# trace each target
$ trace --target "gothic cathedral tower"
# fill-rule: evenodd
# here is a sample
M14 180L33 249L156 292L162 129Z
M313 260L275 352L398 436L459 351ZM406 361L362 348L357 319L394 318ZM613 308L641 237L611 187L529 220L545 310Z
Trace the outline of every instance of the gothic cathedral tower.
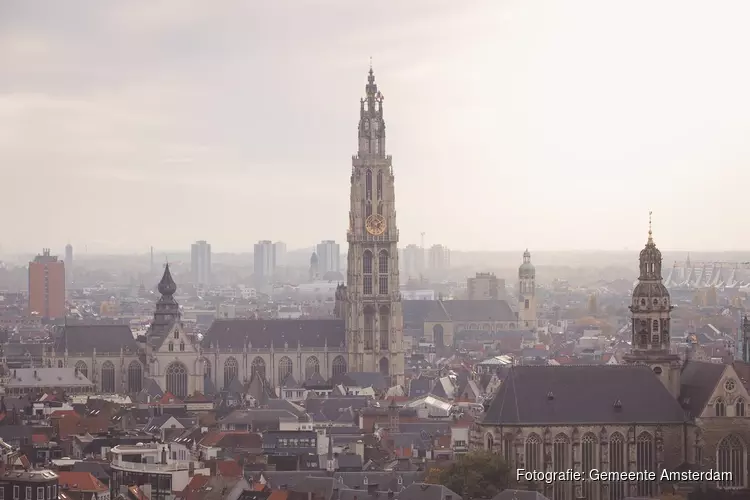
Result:
M370 68L365 98L361 99L358 132L358 153L353 157L350 202L350 223L346 238L349 244L345 315L349 372L379 372L389 376L392 384L404 384L403 320L399 287L398 232L396 221L394 179L391 156L385 154L385 125L383 117L383 96L378 90L372 69Z
M536 329L537 326L535 284L535 268L531 262L531 258L530 253L527 248L523 255L523 262L519 269L519 299L518 314L519 328L525 328Z
M631 352L624 356L625 363L648 365L675 397L679 395L680 383L680 355L670 353L670 313L672 309L669 292L662 282L662 255L653 240L650 220L648 238L645 248L640 252L640 273L637 286L633 289L631 310L632 314L632 337Z

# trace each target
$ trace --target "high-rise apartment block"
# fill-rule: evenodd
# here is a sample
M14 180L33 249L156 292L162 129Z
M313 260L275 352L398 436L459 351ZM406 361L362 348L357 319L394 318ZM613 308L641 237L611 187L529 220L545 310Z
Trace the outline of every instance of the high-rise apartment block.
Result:
M73 248L70 243L65 246L65 258L64 262L66 273L66 285L71 286L73 283Z
M211 245L204 240L192 244L191 250L191 267L193 283L196 285L209 285L211 278Z
M414 244L409 244L403 250L402 268L404 277L407 279L420 277L424 273L425 267L425 253L423 248Z
M429 250L429 264L430 270L436 271L445 270L450 268L450 250L446 247L439 244L434 244Z
M332 240L324 240L317 245L318 269L320 276L325 276L326 273L331 272L340 273L340 245Z
M36 313L45 318L52 319L65 317L66 313L65 304L65 284L66 276L64 263L55 256L50 255L50 250L46 247L42 253L29 263L29 313Z
M274 247L273 243L269 240L262 240L254 245L254 272L256 280L261 281L268 281L272 279L275 268Z
M276 272L278 268L286 266L286 254L287 248L286 243L280 241L273 243L273 272Z

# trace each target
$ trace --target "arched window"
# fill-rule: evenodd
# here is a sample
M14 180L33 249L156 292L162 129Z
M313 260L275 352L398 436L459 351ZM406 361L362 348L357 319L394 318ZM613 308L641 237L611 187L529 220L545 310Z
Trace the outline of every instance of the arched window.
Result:
M444 329L442 325L438 324L433 326L433 341L436 348L440 348L445 347L444 340Z
M175 339L179 339L179 331L177 330L175 330L173 334L173 338Z
M366 200L371 200L372 198L372 171L368 169L366 172Z
M278 366L278 377L279 375L278 383L280 384L284 382L288 376L292 374L293 369L293 365L292 361L289 357L285 356L280 359Z
M251 364L251 368L252 372L257 374L260 378L265 379L266 375L266 363L260 356L254 358Z
M335 376L347 373L347 365L346 360L340 355L335 357L332 363L332 375Z
M384 357L380 359L379 366L379 370L381 374L387 376L389 373L389 362L387 358Z
M512 466L515 462L515 450L514 439L512 434L506 434L503 439L502 443L503 451L503 457L505 461L508 466Z
M75 365L75 369L81 374L85 377L88 377L88 369L87 364L83 361L78 361Z
M554 471L565 471L570 467L571 457L570 441L565 434L560 433L555 437L552 450ZM567 490L571 489L572 484L565 481L555 481L553 484L553 500L568 500Z
M115 387L115 366L111 361L107 361L103 363L101 370L101 389L103 393L108 394L112 394L116 392Z
M173 362L166 368L166 391L179 398L185 398L188 394L188 373L186 367L181 362Z
M745 404L743 399L739 397L735 403L735 416L745 417Z
M597 459L597 439L595 435L591 433L586 433L581 440L581 462L582 470L590 471L597 468L598 464ZM597 490L595 483L589 479L586 479L582 486L584 495L583 496L588 499L595 499Z
M142 389L142 365L137 361L133 360L128 366L128 392L133 393L139 393Z
M390 350L390 338L389 334L390 330L390 317L389 310L387 306L382 306L380 309L379 326L380 348L382 350Z
M652 435L647 432L643 432L639 436L636 443L636 470L641 471L655 471L655 458L654 441ZM637 482L637 490L638 496L651 497L653 490L653 481L641 480Z
M305 365L305 380L309 379L315 374L320 374L320 364L318 358L314 356L311 356L307 358Z
M202 358L203 368L203 372L204 378L211 379L212 379L212 368L211 364L209 360L205 358Z
M180 351L183 352L185 351L185 344L186 343L182 342L180 344Z
M490 433L488 432L485 437L485 447L486 451L492 452L493 451L494 443L494 436Z
M656 333L655 334L659 333L659 321L657 320L653 320L652 325L652 333Z
M730 435L721 440L717 449L717 470L720 472L731 472L731 478L724 478L716 484L721 488L741 488L745 486L745 482L746 468L745 464L746 460L744 443L736 435Z
M720 398L719 397L714 404L715 410L715 416L720 417L722 417L726 415L726 407L724 401Z
M538 435L532 434L525 440L525 458L526 456L525 466L526 470L531 470L533 471L540 470L543 465L541 454L541 440Z
M168 346L168 350L171 352L175 351L174 350L174 344L171 342L169 342Z
M224 389L228 388L230 383L238 376L238 369L239 365L237 361L234 357L229 357L224 364Z
M363 255L363 293L366 295L371 295L373 292L373 254L368 250L366 250Z
M373 349L374 339L374 332L375 312L371 306L366 306L364 313L364 349L369 350Z
M377 180L377 198L378 200L382 200L383 187L383 173L381 169L378 173Z
M626 460L624 455L625 445L625 440L622 434L615 432L610 436L609 449L610 471L622 471L627 470ZM625 488L625 482L614 479L610 481L610 497L614 499L620 499L624 498Z
M388 294L388 284L389 280L388 273L388 266L389 257L387 251L384 250L379 253L378 263L379 283L379 294L383 295Z

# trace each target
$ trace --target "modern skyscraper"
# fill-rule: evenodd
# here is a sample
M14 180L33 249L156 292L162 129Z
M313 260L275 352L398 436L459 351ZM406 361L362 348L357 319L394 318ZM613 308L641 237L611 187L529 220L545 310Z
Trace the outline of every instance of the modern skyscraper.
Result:
M467 290L468 300L505 300L505 280L497 278L494 273L476 273L475 277L467 279Z
M378 90L372 68L369 72L365 98L361 99L357 155L353 157L350 198L350 223L347 235L348 244L347 285L340 295L345 295L344 311L350 372L379 372L390 377L392 384L404 384L403 320L399 289L398 232L396 220L394 179L391 156L386 155L385 145L386 139L383 115L383 96Z
M254 272L255 278L258 283L271 281L273 275L275 266L274 261L274 244L269 240L262 240L254 245Z
M65 301L65 264L56 256L52 256L49 249L45 248L42 253L29 263L29 313L36 313L47 319L63 318L66 314Z
M273 243L273 272L276 272L278 268L286 266L286 254L287 248L286 243L280 241Z
M419 278L424 272L424 249L418 245L410 244L405 247L403 251L403 271L406 279L413 278Z
M200 240L193 244L191 248L191 260L192 280L195 285L209 285L211 278L211 245L204 240Z
M318 266L320 275L323 276L329 272L340 272L340 245L333 240L324 240L317 245Z
M437 271L445 270L450 268L450 250L446 247L439 244L434 244L429 250L429 262L430 270Z
M68 243L65 248L65 258L64 262L66 273L66 285L70 287L73 283L73 249L72 244Z

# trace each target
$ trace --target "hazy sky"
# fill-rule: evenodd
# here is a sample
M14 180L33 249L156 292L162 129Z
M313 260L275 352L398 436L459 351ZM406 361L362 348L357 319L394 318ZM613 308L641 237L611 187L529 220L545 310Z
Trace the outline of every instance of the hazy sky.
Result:
M384 97L389 147L396 173L398 217L402 244L418 243L423 230L427 244L440 243L464 250L565 249L634 249L645 244L648 211L653 209L656 244L667 249L750 249L746 218L750 159L750 38L748 1L400 0L87 1L3 0L0 4L0 165L2 176L0 251L38 250L47 245L60 252L66 241L93 251L145 251L148 247L186 249L193 240L208 239L215 251L248 251L258 239L283 240L293 247L310 247L321 239L345 240L351 159L356 147L356 124L370 56Z

